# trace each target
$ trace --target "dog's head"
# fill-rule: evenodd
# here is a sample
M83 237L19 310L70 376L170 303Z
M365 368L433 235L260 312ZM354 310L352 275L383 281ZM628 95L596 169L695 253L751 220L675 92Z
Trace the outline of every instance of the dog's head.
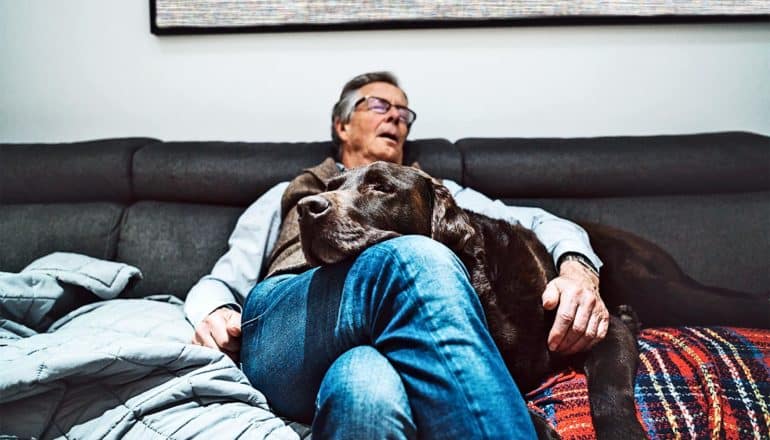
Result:
M351 170L329 181L326 192L301 199L297 205L302 246L305 257L313 265L334 263L359 253L368 247L384 240L406 234L416 234L429 236L455 250L461 249L474 233L467 216L456 204L448 189L435 179L418 169L385 162L376 162L369 165Z

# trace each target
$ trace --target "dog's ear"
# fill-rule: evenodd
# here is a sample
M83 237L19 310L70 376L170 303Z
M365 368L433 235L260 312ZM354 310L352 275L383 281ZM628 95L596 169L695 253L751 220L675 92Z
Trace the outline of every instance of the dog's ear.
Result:
M462 250L475 233L468 216L456 203L449 190L436 179L431 178L431 182L433 187L433 206L431 224L431 238L432 238L444 244L454 251L458 251Z
M422 171L422 167L420 165L418 161L414 161L410 166L413 168L417 169Z

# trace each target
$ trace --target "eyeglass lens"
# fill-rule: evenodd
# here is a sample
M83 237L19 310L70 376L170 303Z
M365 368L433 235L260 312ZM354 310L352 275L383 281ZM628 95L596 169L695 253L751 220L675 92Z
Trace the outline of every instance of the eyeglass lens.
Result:
M367 106L369 110L382 114L387 113L393 105L389 102L381 98L375 97L369 97L367 100ZM414 117L413 112L409 109L401 106L396 106L400 118L404 123L409 124L413 123Z

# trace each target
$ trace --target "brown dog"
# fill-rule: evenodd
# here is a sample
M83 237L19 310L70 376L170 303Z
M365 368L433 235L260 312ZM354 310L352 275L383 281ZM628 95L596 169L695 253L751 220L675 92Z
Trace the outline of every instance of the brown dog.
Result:
M409 234L427 235L444 244L459 256L465 265L484 308L490 331L513 377L524 392L535 388L547 373L563 368L566 363L581 363L587 376L592 418L598 439L647 438L636 417L633 385L638 357L635 334L637 323L629 309L620 309L623 317L612 317L606 338L586 353L565 357L547 350L547 335L555 316L542 308L541 295L546 285L557 274L551 257L531 231L520 226L460 209L444 186L420 170L384 162L377 162L368 166L355 169L329 181L325 193L304 198L298 203L302 248L307 259L312 265L330 264L358 254L367 247L392 237ZM601 291L609 306L637 294L648 300L667 299L678 294L711 297L734 293L701 286L685 276L666 252L648 242L625 232L599 225L583 224L591 237L593 246L605 262L601 282ZM541 418L532 416L540 438L558 437ZM622 292L629 286L633 288L634 294Z
M444 244L457 254L468 269L472 283L481 300L490 331L512 376L524 392L535 388L547 373L563 368L567 360L582 362L587 375L592 416L598 437L604 439L636 439L646 437L636 418L633 384L637 362L636 339L631 330L618 318L612 317L606 338L587 353L564 359L547 349L547 335L554 319L554 313L543 310L541 297L546 285L556 274L552 259L531 231L520 226L459 209L446 187L420 170L384 162L378 162L355 169L327 182L327 192L303 198L298 204L300 228L303 251L309 263L316 265L335 263L359 253L368 247L389 238L409 234L427 235ZM540 438L558 438L557 434L539 417L533 414L532 418Z

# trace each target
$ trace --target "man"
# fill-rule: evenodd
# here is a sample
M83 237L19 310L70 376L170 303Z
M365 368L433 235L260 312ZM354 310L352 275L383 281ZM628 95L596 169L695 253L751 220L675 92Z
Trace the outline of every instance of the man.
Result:
M236 360L240 357L246 374L280 415L307 422L313 420L313 432L321 437L371 438L376 437L411 438L419 428L421 437L470 438L532 436L527 410L485 327L483 313L460 261L444 246L423 237L401 237L375 245L353 261L312 269L303 257L299 243L296 204L303 196L323 191L325 181L345 170L381 160L402 164L404 143L416 116L393 74L377 72L357 76L346 84L332 114L332 136L338 148L337 162L328 160L290 182L276 185L243 213L230 239L230 249L217 263L211 273L190 290L184 309L196 329L193 343L221 350ZM582 228L537 209L508 207L449 181L444 181L461 207L519 223L533 230L553 256L560 273L543 292L543 306L550 310L558 307L557 317L548 339L550 350L571 353L589 348L605 336L609 317L598 291L598 261ZM256 284L265 265L268 278Z

